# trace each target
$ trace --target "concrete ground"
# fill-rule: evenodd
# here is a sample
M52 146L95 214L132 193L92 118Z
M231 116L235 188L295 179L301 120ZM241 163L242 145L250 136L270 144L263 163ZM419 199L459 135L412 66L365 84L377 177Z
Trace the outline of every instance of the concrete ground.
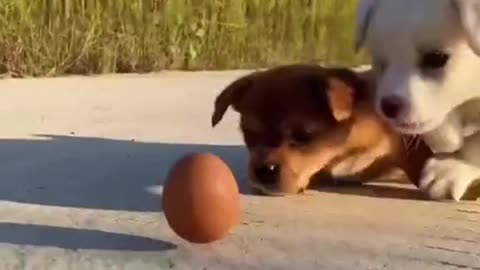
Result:
M237 128L237 114L230 112L224 122L214 129L209 126L213 99L219 90L243 72L187 73L164 73L152 75L134 75L25 80L0 80L0 270L27 269L37 270L154 269L402 269L480 269L480 204L475 202L445 203L421 201L413 188L405 186L377 186L358 188L333 188L285 198L273 198L242 195L243 219L227 239L210 245L199 246L186 243L174 235L165 222L160 205L161 186L168 169L177 158L190 151L210 151L220 155L232 168L241 183L245 180L246 155Z

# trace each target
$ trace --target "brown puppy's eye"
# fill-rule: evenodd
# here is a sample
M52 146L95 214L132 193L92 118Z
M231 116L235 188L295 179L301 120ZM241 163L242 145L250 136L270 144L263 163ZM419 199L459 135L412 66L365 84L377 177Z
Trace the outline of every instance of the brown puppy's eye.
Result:
M274 148L280 147L282 143L282 139L280 136L273 133L264 134L258 133L248 132L244 132L243 136L245 144L247 148L251 148L259 146Z
M437 50L433 50L427 52L422 55L420 61L419 65L421 69L433 70L443 68L448 62L450 55L442 51Z
M308 144L312 142L313 140L313 134L304 130L296 130L298 131L294 131L291 135L291 144L294 146L303 146Z

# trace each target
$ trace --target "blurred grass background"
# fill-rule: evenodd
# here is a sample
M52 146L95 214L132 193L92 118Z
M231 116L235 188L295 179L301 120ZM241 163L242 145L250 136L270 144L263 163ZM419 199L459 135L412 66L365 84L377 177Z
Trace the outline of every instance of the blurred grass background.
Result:
M52 76L66 74L85 74L139 72L148 72L169 69L228 69L265 67L292 62L313 62L334 65L354 65L365 62L365 56L356 54L352 51L354 6L357 0L66 0L0 0L0 74L9 74L15 76Z

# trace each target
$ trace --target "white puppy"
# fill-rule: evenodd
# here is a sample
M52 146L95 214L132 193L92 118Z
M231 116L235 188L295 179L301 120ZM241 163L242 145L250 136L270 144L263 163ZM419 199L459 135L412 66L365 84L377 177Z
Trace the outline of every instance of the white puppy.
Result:
M377 86L376 106L379 113L398 131L408 134L420 134L437 155L426 163L419 187L433 199L461 199L471 186L480 182L480 112L480 0L359 0L357 13L356 50L365 46L372 57Z

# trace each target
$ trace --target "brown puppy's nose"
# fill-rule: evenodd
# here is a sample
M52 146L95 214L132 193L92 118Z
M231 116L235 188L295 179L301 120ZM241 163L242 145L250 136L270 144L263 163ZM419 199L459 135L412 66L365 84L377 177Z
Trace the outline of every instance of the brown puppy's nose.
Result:
M404 106L402 99L396 96L390 96L382 98L381 103L380 102L381 109L385 116L389 118L394 119L398 117Z
M256 167L255 166L254 173L258 182L262 184L269 185L273 184L278 180L278 176L280 171L280 166L275 164L263 164Z

